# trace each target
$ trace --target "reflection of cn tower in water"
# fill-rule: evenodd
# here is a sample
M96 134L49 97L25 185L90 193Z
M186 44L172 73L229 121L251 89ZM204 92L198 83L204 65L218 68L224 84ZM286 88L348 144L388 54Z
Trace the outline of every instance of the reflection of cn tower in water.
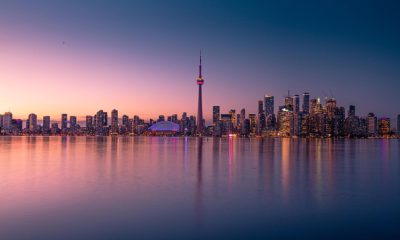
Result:
M201 51L200 53L200 58L199 71L199 75L197 79L197 85L199 86L198 91L198 103L197 122L197 131L198 135L202 135L203 133L203 120L202 101L202 85L204 84L204 80L202 77L202 64Z
M197 223L200 227L202 225L203 213L204 209L203 208L203 197L202 168L202 157L203 143L203 139L198 137L197 142L197 182L195 196L195 209L196 213Z

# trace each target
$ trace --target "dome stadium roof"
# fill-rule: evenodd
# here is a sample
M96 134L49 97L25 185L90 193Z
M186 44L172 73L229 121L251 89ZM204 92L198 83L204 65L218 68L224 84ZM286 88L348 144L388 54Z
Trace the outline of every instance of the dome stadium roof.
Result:
M162 132L175 132L179 131L179 125L175 123L168 121L162 121L154 124L149 128L151 131Z

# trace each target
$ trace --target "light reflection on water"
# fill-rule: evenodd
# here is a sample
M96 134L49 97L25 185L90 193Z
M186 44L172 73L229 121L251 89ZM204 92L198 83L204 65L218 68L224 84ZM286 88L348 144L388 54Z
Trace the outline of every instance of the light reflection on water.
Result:
M302 238L306 239L400 237L397 228L400 224L400 141L394 140L249 139L230 138L226 139L197 138L113 137L0 137L0 239L133 239L191 239L218 238L241 239L285 239Z

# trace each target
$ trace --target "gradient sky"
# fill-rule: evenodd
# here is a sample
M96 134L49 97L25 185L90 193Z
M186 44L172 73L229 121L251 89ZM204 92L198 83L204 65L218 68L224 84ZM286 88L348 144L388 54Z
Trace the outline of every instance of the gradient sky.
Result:
M381 116L394 116L400 112L400 30L400 3L393 1L210 1L110 1L0 0L0 112L11 110L15 116L25 119L31 111L41 116L50 114L57 120L62 112L79 116L93 114L100 109L107 111L117 107L121 114L136 115L146 118L185 112L196 114L197 96L196 80L199 50L202 49L205 84L203 92L205 117L210 118L212 105L221 105L223 113L234 107L238 112L243 107L252 114L256 111L257 101L267 93L275 96L276 107L282 103L287 90L300 94L305 91L311 92L311 97L335 96L340 106L357 105L357 114L364 115L372 111Z

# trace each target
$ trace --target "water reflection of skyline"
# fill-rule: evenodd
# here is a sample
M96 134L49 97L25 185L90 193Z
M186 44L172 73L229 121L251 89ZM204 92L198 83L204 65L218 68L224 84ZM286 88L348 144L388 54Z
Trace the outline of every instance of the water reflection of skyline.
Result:
M134 218L143 209L157 209L153 214L177 211L181 217L186 216L193 225L200 230L208 227L211 222L223 219L225 215L262 214L266 218L276 213L292 215L302 211L316 213L332 211L340 206L349 204L350 200L360 205L368 203L368 199L374 199L398 193L392 182L398 180L399 158L399 143L393 140L373 141L366 140L322 139L278 139L202 138L162 138L124 137L110 138L96 137L74 138L33 137L29 138L0 138L0 185L3 191L0 195L0 211L5 217L24 213L21 209L35 216L48 211L48 206L61 215L76 203L91 206L95 209L123 209L120 214L127 218Z

